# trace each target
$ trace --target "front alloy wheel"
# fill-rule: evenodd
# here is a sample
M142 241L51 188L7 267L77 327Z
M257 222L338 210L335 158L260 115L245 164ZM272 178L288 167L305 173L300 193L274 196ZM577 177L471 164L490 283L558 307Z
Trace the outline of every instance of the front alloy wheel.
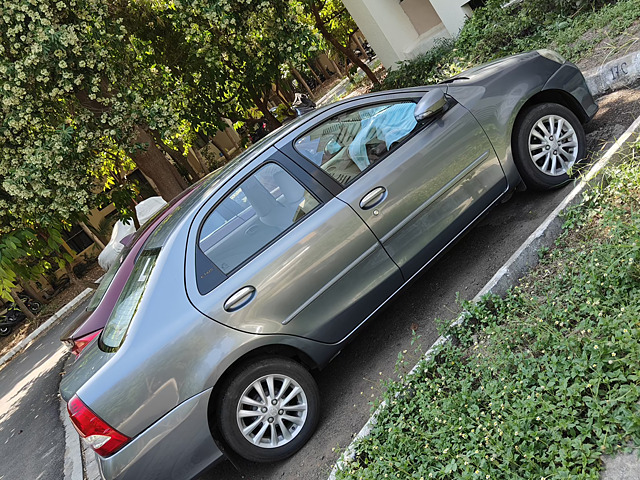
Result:
M539 170L547 175L554 176L568 174L578 158L578 142L575 130L563 117L554 115L546 115L537 121L531 130L529 137L529 153L533 162Z
M319 396L317 386L309 372L296 362L283 358L269 358L245 365L226 386L219 408L219 424L225 440L236 453L249 460L260 462L271 462L289 457L301 448L308 440L316 427L319 416Z
M527 186L533 189L542 190L554 188L562 185L569 181L574 171L574 165L584 158L586 149L586 137L581 123L574 113L563 105L551 103L545 103L532 106L525 109L520 113L514 126L513 143L514 160L521 176Z

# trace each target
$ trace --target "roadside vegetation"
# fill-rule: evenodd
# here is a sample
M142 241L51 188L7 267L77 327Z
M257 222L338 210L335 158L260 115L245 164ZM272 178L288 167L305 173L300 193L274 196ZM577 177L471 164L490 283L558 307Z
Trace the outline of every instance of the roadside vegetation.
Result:
M636 450L640 444L640 379L637 366L640 355L640 142L632 145L620 163L607 169L602 183L585 194L584 202L566 212L564 232L552 249L540 253L541 263L503 298L491 296L474 305L465 305L469 315L457 326L442 328L454 340L441 348L432 360L420 363L414 372L385 385L384 406L370 435L357 443L355 459L338 472L338 479L414 478L419 479L598 479L602 455L625 450Z
M640 0L605 1L601 0L568 1L564 0L532 0L512 3L504 8L504 0L489 0L485 7L475 11L473 17L468 20L457 39L440 42L431 50L415 59L401 63L389 73L379 89L390 89L436 83L475 65L508 55L541 48L552 48L570 60L576 62L592 53L593 48L608 39L623 37L631 26L638 23L640 16ZM612 55L615 49L624 50L638 43L638 39L631 36L618 44L611 43L610 47Z

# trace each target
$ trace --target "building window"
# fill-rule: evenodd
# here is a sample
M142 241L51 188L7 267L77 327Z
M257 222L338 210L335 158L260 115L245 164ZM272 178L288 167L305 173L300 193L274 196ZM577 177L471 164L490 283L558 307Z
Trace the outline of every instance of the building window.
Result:
M90 237L84 231L79 225L75 225L69 232L63 232L62 235L63 238L69 247L77 253L81 252L90 246L94 243Z
M486 6L487 0L471 0L467 5L473 10Z

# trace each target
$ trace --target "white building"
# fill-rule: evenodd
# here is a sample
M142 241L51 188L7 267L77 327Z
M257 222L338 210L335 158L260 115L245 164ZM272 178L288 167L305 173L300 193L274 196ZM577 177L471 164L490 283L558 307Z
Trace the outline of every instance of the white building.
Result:
M386 68L392 68L396 62L412 58L430 49L437 38L450 38L456 36L467 18L471 16L473 9L486 3L482 0L342 0L344 4Z

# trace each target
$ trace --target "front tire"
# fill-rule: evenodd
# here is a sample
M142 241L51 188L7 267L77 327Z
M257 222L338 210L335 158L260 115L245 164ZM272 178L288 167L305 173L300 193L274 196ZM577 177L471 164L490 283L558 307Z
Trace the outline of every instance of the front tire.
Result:
M299 364L291 360L283 358L269 358L255 361L242 367L226 385L221 399L218 419L221 431L228 445L239 455L250 461L259 462L272 462L285 459L297 452L308 441L316 427L319 419L319 394L317 385L309 372Z
M546 190L558 187L568 182L574 169L574 164L584 159L586 148L586 138L583 127L576 115L567 108L561 105L552 103L545 103L529 107L522 112L518 118L514 127L514 161L527 187L538 190Z

